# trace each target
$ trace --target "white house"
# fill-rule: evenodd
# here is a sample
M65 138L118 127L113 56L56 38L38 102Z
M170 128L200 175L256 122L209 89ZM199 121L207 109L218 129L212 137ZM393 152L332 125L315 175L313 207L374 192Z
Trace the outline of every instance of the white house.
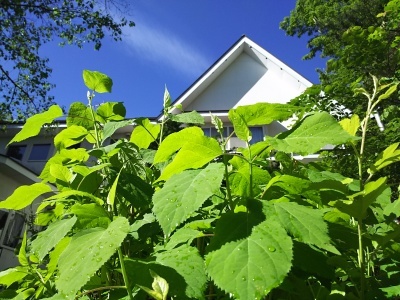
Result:
M206 135L212 136L216 133L210 121L210 112L214 115L219 116L224 123L226 137L231 134L232 127L228 119L228 110L236 107L260 102L285 103L302 93L312 83L244 35L230 48L199 78L176 100L174 104L180 104L185 112L195 110L204 116L206 123L203 129ZM22 125L9 125L6 131L0 133L0 199L6 199L18 185L31 184L38 181L37 177L47 160L51 157L55 150L52 141L55 134L62 129L62 126L52 131L44 130L38 137L4 148ZM0 271L17 263L13 251L21 236L25 222L35 208L31 208L20 213L12 213L5 211L0 211ZM273 136L286 129L285 124L275 122L266 126L252 127L253 143L262 140L265 135ZM243 142L233 136L228 145L229 148L241 147L245 146ZM115 137L126 136L126 128L118 131ZM154 119L159 119L163 116L159 116Z

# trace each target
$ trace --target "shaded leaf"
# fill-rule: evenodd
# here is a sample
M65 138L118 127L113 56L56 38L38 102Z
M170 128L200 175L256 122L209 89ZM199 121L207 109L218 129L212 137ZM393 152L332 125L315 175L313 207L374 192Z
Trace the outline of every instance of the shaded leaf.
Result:
M156 254L156 262L173 269L184 278L186 284L178 288L185 288L186 299L194 298L195 299L204 299L204 291L207 279L204 267L204 262L197 249L186 245L166 251L162 252ZM170 284L170 290L176 283L163 276Z

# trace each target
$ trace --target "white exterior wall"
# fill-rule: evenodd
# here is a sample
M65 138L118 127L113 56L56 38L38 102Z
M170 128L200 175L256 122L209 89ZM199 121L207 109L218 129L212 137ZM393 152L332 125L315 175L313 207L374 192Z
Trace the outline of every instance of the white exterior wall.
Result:
M286 103L303 92L306 88L306 86L287 72L283 70L270 60L266 59L265 65L254 59L243 51L236 60L215 80L191 103L186 106L183 104L185 112L193 110L202 111L228 110L234 107L258 103L259 102L282 103Z

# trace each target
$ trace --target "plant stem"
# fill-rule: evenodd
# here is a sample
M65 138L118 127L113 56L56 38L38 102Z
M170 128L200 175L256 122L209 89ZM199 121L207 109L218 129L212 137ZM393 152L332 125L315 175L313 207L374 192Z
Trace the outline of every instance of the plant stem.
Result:
M100 148L99 136L96 124L96 120L95 119L93 107L92 105L93 93L89 96L89 106L93 122L94 129L95 133L95 137L96 143L97 148Z
M123 286L104 286L106 287L101 287L90 290L82 293L75 297L75 299L77 299L81 297L95 292L104 290L119 289L124 289L127 287Z
M127 275L126 270L125 264L123 258L123 256L122 251L120 246L118 249L118 254L120 262L121 268L122 273L125 285L126 288L130 299L131 300L135 299L133 297L132 291L130 285L129 279Z
M363 238L362 240L363 233L362 228L363 230L363 225L362 218L359 218L358 223L358 241L359 245L358 254L359 266L361 274L360 279L360 299L364 300L365 288L365 263L363 245Z

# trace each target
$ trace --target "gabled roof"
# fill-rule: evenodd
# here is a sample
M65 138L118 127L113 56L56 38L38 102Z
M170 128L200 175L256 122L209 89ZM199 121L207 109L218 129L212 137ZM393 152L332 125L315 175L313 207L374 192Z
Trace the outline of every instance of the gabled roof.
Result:
M174 104L181 104L185 110L186 107L191 107L192 102L196 100L201 95L214 83L218 80L225 71L227 71L242 54L247 54L246 59L250 60L249 58L255 61L251 62L258 66L253 69L261 75L254 75L254 82L259 79L257 76L263 76L262 72L266 72L270 69L275 69L281 71L284 75L286 80L294 81L299 84L300 90L303 90L312 85L312 83L278 59L270 53L244 35L235 43L209 68L186 90L174 101ZM211 111L220 112L227 111L227 107L222 109L217 107ZM172 113L179 111L177 110L173 110ZM234 70L237 72L239 67ZM235 83L231 83L233 87ZM162 114L158 118L162 118ZM260 71L257 71L257 67ZM230 87L226 87L228 90ZM246 91L240 91L243 93Z

